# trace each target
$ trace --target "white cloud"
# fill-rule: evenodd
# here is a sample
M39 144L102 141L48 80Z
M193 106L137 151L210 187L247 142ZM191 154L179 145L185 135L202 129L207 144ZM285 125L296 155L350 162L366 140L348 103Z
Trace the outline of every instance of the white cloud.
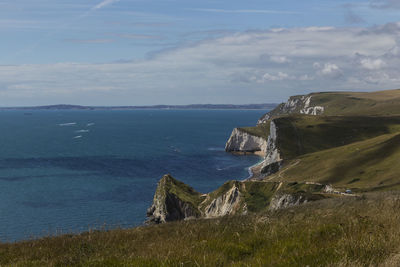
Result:
M271 56L270 59L272 62L284 64L282 63L288 63L289 61L290 60L286 57L284 56Z
M240 9L236 10L226 9L218 9L200 8L194 8L188 10L204 12L219 13L253 13L258 14L256 13L263 14L298 14L298 12L291 11L273 10L252 9Z
M335 64L330 63L326 63L322 69L321 68L321 73L324 75L330 75L332 74L340 71L340 68Z
M337 78L343 75L342 71L339 67L339 66L333 63L328 62L323 64L319 63L320 62L315 62L314 64L313 62L313 67L316 71L317 69L317 74L321 76L324 76L332 78Z
M100 9L112 4L121 1L119 0L105 0L101 2L92 8L92 9L96 10L94 9Z
M314 77L312 76L307 75L309 74L305 74L301 76L298 78L300 81L310 81L314 80Z
M399 41L400 24L393 23L369 28L334 28L330 27L288 28L237 33L159 52L148 59L116 63L94 64L63 63L57 64L0 66L0 105L14 105L30 101L34 104L55 103L100 104L154 104L162 102L167 103L213 103L273 102L282 101L290 95L304 93L317 90L372 90L399 88L400 66Z
M385 62L381 59L375 59L365 58L361 60L360 63L363 68L369 70L377 70L382 68L385 66Z
M265 73L262 78L262 82L269 81L277 81L288 80L295 79L295 78L290 76L286 73L282 72L278 72L276 75L272 75L268 73Z

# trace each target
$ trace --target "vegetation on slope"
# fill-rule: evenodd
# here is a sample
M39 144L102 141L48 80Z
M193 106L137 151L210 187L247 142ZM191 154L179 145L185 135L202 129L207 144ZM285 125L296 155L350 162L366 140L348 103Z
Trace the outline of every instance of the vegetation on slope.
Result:
M384 91L381 91L369 93L349 92L337 93L339 92L325 93L318 93L312 94L312 104L326 107L325 109L324 115L389 115L400 114L400 90L388 90Z
M163 176L158 185L156 195L158 194L165 197L165 194L170 193L176 196L184 202L189 203L194 207L197 207L204 199L201 193L198 192L191 187L182 182L177 180L168 174Z
M400 116L373 117L371 116L322 116L300 115L291 115L274 119L274 121L278 129L278 146L281 154L284 159L292 159L300 155L311 153L322 150L345 145L355 142L369 139L381 135L391 133L400 132Z
M330 184L336 187L350 188L356 191L359 189L363 191L370 190L400 189L400 166L399 162L400 154L400 134L386 134L377 137L335 148L304 155L286 162L283 168L277 173L266 179L273 181L309 181Z
M0 244L0 266L7 266L371 266L398 266L400 262L400 212L400 193L374 193L358 198L353 197L330 199L310 203L294 208L264 213L215 219L186 221L122 230L114 230L105 232L93 231L76 235L67 235L11 244Z
M306 201L313 201L332 196L326 194L324 185L300 183L249 181L228 181L211 193L205 194L198 193L192 188L169 175L165 175L159 182L157 187L152 206L148 210L148 223L163 223L173 221L203 217L217 217L229 214L242 214L250 212L259 212L283 206L297 205ZM290 197L284 196L290 194Z
M263 138L266 140L267 140L270 132L270 123L264 123L266 124L261 124L254 127L246 127L238 128L238 129L251 135Z

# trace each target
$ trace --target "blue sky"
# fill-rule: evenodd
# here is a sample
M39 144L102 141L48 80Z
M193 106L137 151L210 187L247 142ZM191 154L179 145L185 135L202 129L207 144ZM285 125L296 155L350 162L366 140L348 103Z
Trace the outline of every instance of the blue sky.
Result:
M0 106L39 105L61 103L92 105L132 105L210 103L250 103L281 102L291 95L319 91L346 90L367 91L400 88L400 0L358 0L354 1L322 0L258 1L216 0L212 1L170 0L56 0L2 0L0 4Z

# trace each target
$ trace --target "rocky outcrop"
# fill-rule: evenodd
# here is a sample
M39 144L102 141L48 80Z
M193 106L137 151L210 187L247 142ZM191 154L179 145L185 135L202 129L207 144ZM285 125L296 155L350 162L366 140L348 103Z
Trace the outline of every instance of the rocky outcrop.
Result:
M283 115L294 114L319 115L323 114L325 110L324 106L317 105L312 103L312 95L302 95L300 96L294 96L290 97L286 103L281 104L273 110L264 115L259 119L257 124L267 123L269 121L274 117Z
M253 135L250 134L238 128L235 128L226 144L225 149L228 152L253 152L260 151L265 153L267 149L267 142L264 138Z
M198 218L212 218L230 215L241 215L251 212L256 212L280 209L314 200L321 199L321 194L325 194L325 186L319 184L295 183L248 181L229 181L213 192L206 194L201 194L183 183L178 181L169 175L165 175L159 182L152 204L147 213L148 219L147 223L154 224L163 223L171 221L184 220Z
M201 198L201 194L197 192L192 188L176 180L171 175L165 175L159 182L153 200L153 204L147 211L148 223L164 223L168 221L172 221L181 220L200 217L200 213L197 207L198 202Z
M205 211L204 213L206 218L215 217L226 216L224 215L234 214L240 209L241 199L241 194L237 186L235 184L230 190L224 194L223 194L212 200L210 204L209 205L205 207Z
M310 96L304 97L303 95L302 100L304 104L303 108L300 109L300 113L302 114L311 115L321 115L324 111L325 108L321 106L311 106L311 100L312 96Z
M302 195L288 194L280 194L275 196L274 196L271 201L269 208L269 210L276 210L293 206L296 206L307 202L308 201L306 197Z

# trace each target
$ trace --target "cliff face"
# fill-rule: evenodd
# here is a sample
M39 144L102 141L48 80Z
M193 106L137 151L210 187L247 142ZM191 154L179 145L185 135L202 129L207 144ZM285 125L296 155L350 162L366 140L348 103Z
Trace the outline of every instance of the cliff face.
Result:
M238 128L235 128L226 144L225 149L228 152L253 152L260 151L264 153L266 152L267 148L267 141L263 138L258 136L252 135Z
M262 125L266 126L270 123L268 138L263 138L259 136L253 135L239 128L234 129L226 145L225 150L228 152L249 152L262 151L265 156L265 158L260 168L262 176L267 176L280 170L284 159L280 150L278 140L279 130L274 120L274 118L284 115L293 114L320 115L324 113L325 107L313 103L313 94L308 95L293 96L285 103L283 103L273 110L262 117L258 122L258 130L263 130Z
M225 193L213 199L210 204L205 207L204 214L206 218L224 216L224 215L235 214L239 210L241 205L242 199L241 193L236 185L235 185Z
M282 194L274 197L271 201L269 209L272 210L276 210L293 206L296 206L305 203L309 200L305 197L301 195L286 194Z
M319 115L323 114L325 110L324 106L313 103L313 94L309 95L293 96L285 103L281 104L273 110L269 112L262 117L258 120L258 124L266 123L270 120L275 116L294 114Z
M263 136L268 136L268 138L266 139L247 132L238 128L234 129L226 145L225 150L228 152L250 152L261 151L264 156L264 160L261 164L261 173L265 176L278 172L282 164L282 158L281 154L279 150L277 138L278 138L278 129L274 121L275 120L271 120L269 126L269 131L265 128L258 126L258 131L263 130L267 133ZM269 125L263 124L267 126Z
M282 160L280 152L278 147L277 140L278 130L274 121L272 120L270 124L270 134L268 138L267 144L266 155L264 160L262 164L261 172L265 175L269 175L278 171L279 171L280 168L282 164Z
M251 212L257 212L278 209L301 204L306 202L323 198L325 193L324 186L301 183L294 183L290 184L281 182L235 181L229 181L213 192L206 194L201 194L197 192L190 187L168 175L166 175L159 181L152 205L147 211L148 223L163 223L171 221L184 220L195 218L213 218L227 215L244 214Z

